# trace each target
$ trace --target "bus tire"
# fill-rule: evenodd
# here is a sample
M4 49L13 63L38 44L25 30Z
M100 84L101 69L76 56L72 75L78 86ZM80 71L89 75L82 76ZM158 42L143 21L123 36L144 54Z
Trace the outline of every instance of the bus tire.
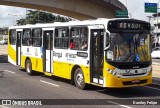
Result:
M85 83L84 76L83 72L81 68L77 68L75 71L74 76L74 80L76 87L78 87L80 89L85 89L85 85L87 85Z
M26 61L25 68L26 66L26 71L28 75L33 75L32 66L32 64L30 60L28 58Z

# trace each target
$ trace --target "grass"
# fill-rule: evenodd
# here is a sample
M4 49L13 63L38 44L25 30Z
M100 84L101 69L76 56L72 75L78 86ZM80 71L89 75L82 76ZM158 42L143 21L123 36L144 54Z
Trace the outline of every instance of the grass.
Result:
M0 41L4 38L0 37Z

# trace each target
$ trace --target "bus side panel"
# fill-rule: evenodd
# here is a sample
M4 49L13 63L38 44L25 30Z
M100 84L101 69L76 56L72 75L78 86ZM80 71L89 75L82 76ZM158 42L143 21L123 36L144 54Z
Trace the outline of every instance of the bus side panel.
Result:
M41 58L29 57L31 61L32 65L32 70L40 72L43 72L43 59ZM27 56L22 55L21 64L22 62L22 67L25 68L25 63Z
M43 72L43 66L42 59L40 58L30 57L32 64L32 70L40 72Z
M12 45L8 44L8 61L13 64L16 65L16 45Z
M41 58L42 54L41 52L41 48L39 47L34 47L26 46L22 46L22 54L21 58L22 56L21 61L22 64L21 64L24 69L25 67L25 63L27 58L29 58L31 60L32 66L32 70L40 72L43 72L43 58Z
M70 68L69 70L70 67L68 63L61 62L57 61L54 61L53 64L53 69L54 75L60 77L68 79L71 79L70 74L69 76L70 70L69 72Z
M83 65L80 66L84 74L85 82L86 83L90 84L90 70L88 66L81 66Z
M25 66L26 56L22 55L21 56L21 67L24 68L25 68Z
M53 62L53 66L54 68L53 69L54 75L60 77L68 79L71 79L71 74L72 70L75 65L75 64L68 63L55 61ZM90 78L89 67L87 66L81 66L83 65L80 66L84 74L85 80L86 83L90 83Z

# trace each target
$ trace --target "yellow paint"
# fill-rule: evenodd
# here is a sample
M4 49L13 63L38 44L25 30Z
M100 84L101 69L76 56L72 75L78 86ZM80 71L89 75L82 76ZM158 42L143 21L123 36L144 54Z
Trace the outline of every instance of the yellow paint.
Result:
M44 74L47 76L52 76L54 74L46 72Z
M152 75L151 74L147 76L141 77L127 78L118 78L115 76L109 73L106 69L107 68L109 68L111 70L115 70L115 67L111 65L106 62L104 62L103 77L107 77L106 78L105 84L106 83L105 87L118 88L127 87L138 86L142 86L147 85L152 83ZM140 84L136 85L138 84L124 86L123 83L125 81L132 81L137 79L141 80L148 79L148 82L144 84Z
M76 64L72 64L63 62L54 61L53 64L53 71L54 75L60 77L68 79L71 79L71 72L73 68L75 65ZM89 67L84 66L80 66L84 74L85 82L86 83L90 83L90 76Z
M118 78L114 76L111 74L109 74L106 79L106 87L117 88L129 87L138 86L144 86L152 83L152 75L145 76L143 77L129 78ZM127 81L131 81L139 79L137 80L143 80L148 79L147 83L141 84L126 85L123 85L123 82Z
M13 48L9 43L8 41L8 54L11 59L16 63L16 50L13 49Z
M32 70L40 72L43 72L43 59L42 58L30 57L29 57L31 61L32 65ZM22 55L21 57L22 59L21 60L21 64L24 69L25 67L25 63L27 56Z
M107 57L104 57L104 64L103 73L103 77L110 75L108 74L110 73L106 70L107 68L111 70L115 70L116 68L113 66L107 63L105 59Z
M131 78L118 78L109 73L106 69L107 68L112 69L110 70L114 70L115 68L115 67L109 64L105 61L105 59L104 58L105 63L104 61L103 76L104 77L106 77L106 82L105 80L106 85L104 86L109 87L116 88L127 87L138 86L142 86L147 85L152 83L152 76L151 74L147 76L143 77ZM71 73L72 69L75 65L76 64L71 64L63 62L55 61L53 62L53 75L63 78L70 79L71 79ZM39 72L43 72L43 60L42 58L30 57L32 64L32 70L34 70ZM124 81L131 81L136 79L142 80L144 79L148 79L148 81L146 84L142 84L136 85L138 84L133 85L129 85L125 86L121 83ZM80 66L84 74L85 82L86 83L90 84L91 83L90 80L90 67L82 66L82 65ZM8 51L9 55L13 61L14 60L16 63L16 52L9 44L8 48L10 49ZM23 68L25 68L25 64L26 56L22 55L21 62L23 64L21 64ZM50 76L52 75L52 73L45 73L45 75Z
M10 40L9 36L10 36L10 32L8 31L9 34L8 35L8 55L16 64L16 50L14 50L12 46L10 44Z

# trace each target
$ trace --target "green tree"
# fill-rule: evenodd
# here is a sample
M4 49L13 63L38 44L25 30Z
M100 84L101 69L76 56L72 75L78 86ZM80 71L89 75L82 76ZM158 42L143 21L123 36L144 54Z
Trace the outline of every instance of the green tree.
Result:
M25 25L26 23L26 19L19 19L21 20L17 20L17 25Z
M28 12L26 13L28 13L26 18L25 19L21 19L17 20L17 25L33 24L40 23L46 23L61 22L67 22L71 20L71 18L61 17L60 15L56 15L58 16L51 14L53 13L48 13L43 11L39 11L35 10L37 11L32 10L28 10Z

